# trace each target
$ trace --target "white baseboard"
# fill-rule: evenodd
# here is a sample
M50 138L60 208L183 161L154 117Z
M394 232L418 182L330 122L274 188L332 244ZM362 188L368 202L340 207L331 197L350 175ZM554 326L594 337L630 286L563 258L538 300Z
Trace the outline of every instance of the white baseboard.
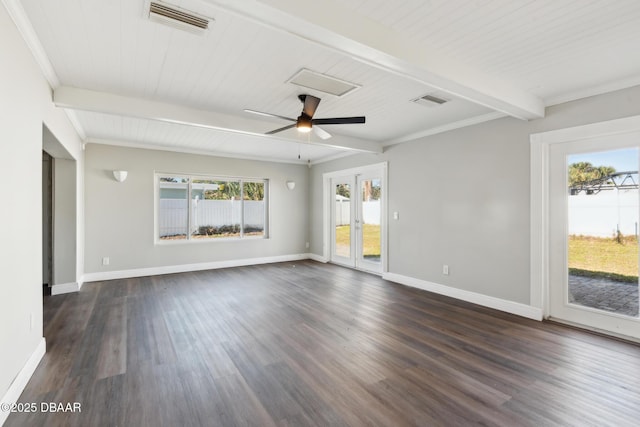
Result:
M83 276L83 282L87 282L129 278L197 271L254 265L302 260L311 258L309 253L266 257L199 263L135 269L103 272L87 273Z
M456 288L393 273L383 273L383 279L420 289L454 298L520 316L539 321L543 320L543 314L541 309L533 306L506 300Z
M313 253L309 253L308 255L309 259L319 262L324 263L326 263L330 261L324 257Z
M56 295L74 292L78 292L81 288L81 284L77 282L73 282L69 283L59 284L51 286L51 295Z
M46 351L46 342L44 337L42 337L34 351L16 377L5 394L0 401L1 404L12 404L16 403L41 360ZM0 426L3 425L11 412L2 410L0 413Z

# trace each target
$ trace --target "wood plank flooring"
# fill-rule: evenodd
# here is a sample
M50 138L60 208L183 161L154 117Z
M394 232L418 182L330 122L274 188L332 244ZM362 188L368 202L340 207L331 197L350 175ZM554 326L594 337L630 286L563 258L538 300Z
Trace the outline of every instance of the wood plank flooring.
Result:
M89 283L78 293L45 298L45 330L47 353L21 397L19 402L81 402L81 413L11 414L5 426L433 426L480 425L519 426L640 426L640 346L554 324L536 322L388 282L377 277L336 266L304 261L298 262Z

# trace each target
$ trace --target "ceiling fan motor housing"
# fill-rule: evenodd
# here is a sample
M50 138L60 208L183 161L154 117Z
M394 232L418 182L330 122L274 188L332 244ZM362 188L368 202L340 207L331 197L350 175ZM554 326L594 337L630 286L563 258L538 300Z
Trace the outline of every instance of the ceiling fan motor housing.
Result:
M311 117L307 116L306 114L302 113L297 119L296 127L299 131L303 132L307 132L311 130L312 126L312 121Z

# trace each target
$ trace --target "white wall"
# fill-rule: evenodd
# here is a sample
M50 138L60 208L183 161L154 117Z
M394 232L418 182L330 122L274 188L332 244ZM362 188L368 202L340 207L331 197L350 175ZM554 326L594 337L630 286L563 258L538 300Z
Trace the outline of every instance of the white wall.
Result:
M322 173L387 161L389 165L389 212L399 211L400 219L389 222L389 272L528 305L530 299L529 268L529 225L530 157L529 137L531 133L574 126L640 114L640 86L631 89L584 99L548 108L546 118L529 122L506 118L420 139L416 141L389 147L381 155L357 155L313 166L310 180L311 204L310 233L312 253L322 256ZM450 276L442 275L442 264L449 264Z
M308 252L304 245L308 240L308 166L246 160L89 144L86 149L85 186L86 196L86 273L93 273L246 259L299 254ZM269 204L270 218L269 238L234 241L216 241L161 244L154 244L154 172L205 174L254 178L265 178L270 180ZM124 183L114 181L112 170L128 170L128 177ZM286 184L288 180L296 181L296 188L292 191L287 189ZM102 257L110 257L109 266L102 266Z
M51 90L30 52L4 7L0 6L0 116L2 120L0 128L0 168L4 181L0 189L0 222L12 225L2 230L0 236L0 339L0 400L6 394L14 380L43 339L42 310L42 213L41 209L43 128L43 122L81 165L83 160L80 140L62 111L55 109L51 101ZM76 206L77 218L82 218L82 200ZM75 184L77 188L82 188L81 173ZM77 227L78 234L83 230Z

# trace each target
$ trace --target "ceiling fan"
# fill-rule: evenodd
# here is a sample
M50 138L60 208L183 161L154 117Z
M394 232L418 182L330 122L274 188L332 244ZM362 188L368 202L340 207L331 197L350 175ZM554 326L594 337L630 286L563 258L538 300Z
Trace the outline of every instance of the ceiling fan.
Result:
M283 119L294 123L286 126L266 133L268 136L277 133L296 127L299 132L307 133L312 130L322 139L328 139L332 135L316 125L351 124L365 123L365 116L351 117L329 118L313 118L321 99L311 95L306 94L302 94L297 96L304 105L300 116L296 119L269 113L246 109L243 111L255 114Z

